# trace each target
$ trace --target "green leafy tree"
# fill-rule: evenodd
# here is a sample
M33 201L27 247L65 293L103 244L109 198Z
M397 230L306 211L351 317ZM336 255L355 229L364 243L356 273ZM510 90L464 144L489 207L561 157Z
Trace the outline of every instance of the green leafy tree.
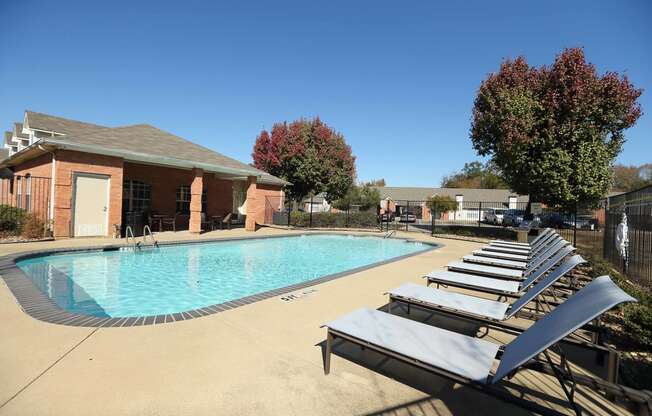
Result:
M429 210L433 213L440 213L448 211L454 211L458 209L458 204L456 200L448 196L442 195L434 195L427 200L426 204Z
M367 183L372 186L380 187L384 187L386 186L386 182L384 178L380 178L382 179L372 180Z
M500 172L493 162L489 161L485 165L478 161L467 163L466 162L461 172L456 172L448 176L444 176L442 180L442 187L451 188L497 189L507 189L508 186L502 177Z
M252 155L255 167L286 180L291 183L286 190L289 197L295 201L300 200L311 193L317 194L325 192L329 201L343 197L352 185L355 177L355 159L342 134L337 132L317 118L310 120L300 119L289 124L285 122L274 124L271 134L265 130L260 133L255 142Z
M624 192L633 190L641 187L645 184L645 180L640 175L639 167L635 166L614 165L613 170L613 191L620 191Z
M380 203L380 192L370 184L367 183L361 186L352 186L344 197L338 199L333 202L333 207L342 210L347 210L356 205L361 211L365 211L378 208Z
M549 205L569 208L581 203L595 202L606 194L611 186L613 161L620 152L625 141L624 131L635 124L642 112L637 100L642 91L633 87L627 77L610 71L600 77L593 65L587 62L582 49L565 49L550 67L531 67L523 57L503 62L498 73L491 74L482 83L474 103L471 137L475 149L481 156L490 156L513 191L523 194L529 194L532 201L544 202Z

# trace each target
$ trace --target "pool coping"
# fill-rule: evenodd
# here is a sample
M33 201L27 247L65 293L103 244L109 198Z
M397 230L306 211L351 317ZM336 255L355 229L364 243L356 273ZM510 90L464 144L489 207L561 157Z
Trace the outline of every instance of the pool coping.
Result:
M129 327L168 323L193 319L222 312L340 278L386 264L398 261L444 247L442 243L426 242L410 238L393 238L394 239L420 243L431 247L426 249L320 277L311 280L200 308L176 313L135 317L102 317L66 311L60 307L40 290L34 283L16 264L20 260L47 255L64 253L119 250L131 246L126 244L105 245L73 248L56 248L21 252L0 257L0 276L14 296L23 312L35 319L53 324L82 327ZM305 232L296 234L247 237L249 236L195 240L183 240L159 242L158 246L194 244L292 237L299 237L309 235L345 235L360 236L360 234L319 232ZM380 236L367 235L364 237L384 238Z

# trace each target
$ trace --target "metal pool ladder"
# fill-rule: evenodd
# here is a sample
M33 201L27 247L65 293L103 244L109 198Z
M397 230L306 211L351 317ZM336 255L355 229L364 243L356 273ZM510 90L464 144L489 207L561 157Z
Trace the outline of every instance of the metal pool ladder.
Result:
M395 233L396 235L396 231L395 230L391 230L393 231L390 231L383 236L383 239L386 239L392 237Z
M139 248L139 244L136 240L132 229L131 226L127 226L125 232L126 244L129 245L130 243L129 244L130 239L133 241L132 246L134 251Z
M147 244L148 235L151 242L152 246L157 247L158 247L158 243L155 239L149 225L145 225L143 229L143 244Z

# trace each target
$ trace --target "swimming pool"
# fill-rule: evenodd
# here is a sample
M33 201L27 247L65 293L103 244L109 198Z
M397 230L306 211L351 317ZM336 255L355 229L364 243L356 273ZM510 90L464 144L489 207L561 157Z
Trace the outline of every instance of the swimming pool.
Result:
M398 239L385 239L368 236L334 235L302 235L287 237L263 238L188 244L165 245L157 249L73 252L64 254L45 255L19 260L16 264L35 284L38 288L61 308L72 313L102 317L135 317L171 314L203 308L302 283L432 249L432 245Z

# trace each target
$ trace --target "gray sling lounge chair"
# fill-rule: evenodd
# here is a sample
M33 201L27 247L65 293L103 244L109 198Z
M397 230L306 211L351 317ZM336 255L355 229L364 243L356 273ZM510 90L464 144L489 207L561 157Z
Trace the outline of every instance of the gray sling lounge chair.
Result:
M496 253L510 254L523 256L532 257L538 252L562 237L556 233L551 233L544 237L541 243L531 248L498 246L496 245L485 245L479 250L487 256L496 255Z
M494 294L513 296L528 289L534 282L542 277L558 263L571 253L573 249L571 246L567 246L542 264L536 271L532 273L524 280L520 281L503 279L449 271L433 271L426 275L428 285L432 284L457 287L471 289ZM584 262L580 255L575 255L570 258L579 263Z
M526 264L525 267L515 268L511 262L507 266L504 260L499 260L491 262L484 261L483 257L477 257L465 256L462 261L457 261L451 262L446 266L450 271L469 273L507 279L521 279L525 278L557 253L563 250L569 244L564 240L562 240Z
M525 260L507 259L492 257L487 257L483 255L478 255L475 250L472 255L463 256L463 261L468 262L505 267L524 269L528 269L532 270L565 246L570 244L565 239L561 239L549 246L530 259Z
M390 309L392 301L399 301L405 303L418 305L433 310L453 312L467 316L477 317L497 321L504 321L516 315L520 310L533 301L564 275L585 261L578 255L566 260L558 267L529 288L521 297L511 304L477 297L460 293L456 293L410 283L404 284L396 289L388 292L390 299Z
M521 254L505 253L493 251L488 251L481 249L472 251L472 255L476 256L517 261L528 262L546 253L553 247L562 242L566 241L560 236L556 235L545 244L539 247L529 254Z
M524 243L505 240L493 240L489 242L489 245L502 246L517 248L531 249L541 243L542 240L549 234L554 232L554 230L550 228L547 228L542 231L539 234L534 240L528 243Z
M543 414L554 414L555 412L531 401L520 398L494 385L503 379L515 373L522 367L538 369L536 364L547 366L557 378L577 415L581 415L581 410L574 400L575 386L579 379L573 375L559 346L555 344L579 328L620 303L637 301L616 286L606 275L596 279L519 335L507 345L502 346L480 339L453 332L372 309L362 308L325 324L327 335L324 368L325 375L330 372L330 360L334 338L340 338L439 375L518 404L532 411ZM561 353L562 361L558 365L547 352L554 346ZM498 369L492 374L492 366L499 357ZM537 359L542 352L547 364Z

